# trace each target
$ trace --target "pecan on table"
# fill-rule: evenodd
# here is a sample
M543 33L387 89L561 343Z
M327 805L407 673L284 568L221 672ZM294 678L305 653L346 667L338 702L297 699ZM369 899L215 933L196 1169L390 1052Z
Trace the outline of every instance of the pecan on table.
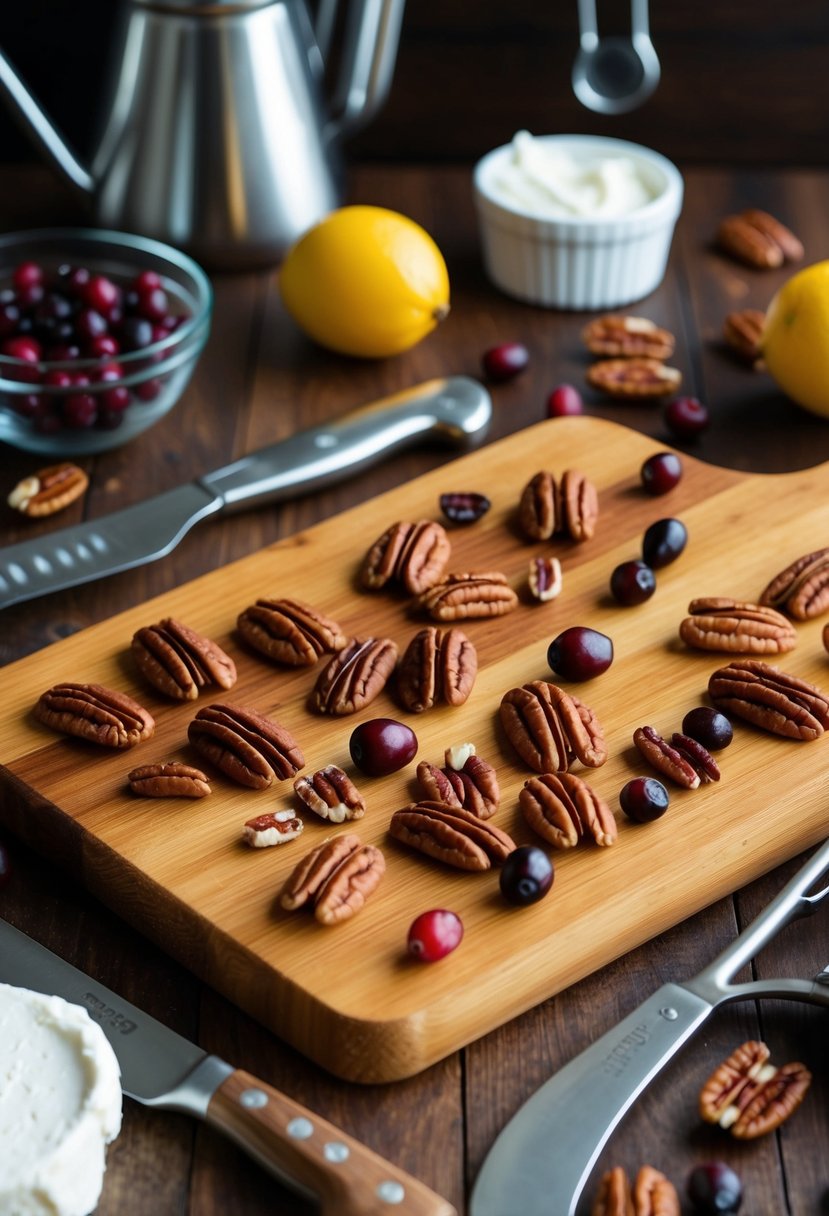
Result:
M558 484L550 471L542 470L535 474L523 488L518 505L518 523L523 534L529 541L547 540L556 534L561 534L577 542L590 539L594 534L599 511L597 491L593 483L579 470L566 469Z
M776 575L768 584L761 594L758 603L783 610L796 619L803 621L818 617L829 610L829 546L801 556Z
M823 645L827 652L829 652L829 623L823 626L822 635L822 639Z
M341 716L357 712L372 702L384 688L395 667L398 653L396 644L388 638L369 638L364 640L352 639L331 658L320 674L311 695L311 706L318 712Z
M473 644L459 628L451 628L445 631L429 626L419 631L410 641L401 659L396 675L396 687L398 698L405 709L418 714L440 703L456 706L463 704L469 698L477 673L477 653Z
M445 754L445 766L441 768L426 761L421 761L417 766L416 777L426 800L439 802L451 807L460 807L470 811L480 819L488 819L494 814L500 804L500 791L495 770L492 765L476 754L474 745L466 744L459 747L447 748Z
M274 812L264 813L249 820L244 824L243 835L244 841L253 848L263 848L276 846L296 839L304 829L304 823L290 807Z
M744 659L732 661L728 666L716 670L708 680L708 692L716 708L729 716L736 716L770 733L801 741L812 741L820 737L829 726L829 696L816 686L759 660Z
M274 781L294 776L304 764L303 754L291 733L283 726L252 708L225 704L213 704L200 709L188 726L188 738L197 751L238 784L249 788L262 789L269 787Z
M528 583L531 595L540 602L547 602L557 597L561 593L563 582L562 570L558 558L545 556L536 556L529 561Z
M623 1167L617 1166L603 1174L591 1211L591 1216L680 1216L681 1210L678 1194L672 1183L659 1171L646 1164L638 1172L632 1190Z
M317 662L321 655L338 651L343 648L348 640L337 622L310 605L298 600L259 598L238 616L237 627L244 640L258 652L279 663L291 666L310 666Z
M805 253L802 243L790 230L772 215L758 208L749 208L737 214L725 217L718 226L717 240L721 249L737 260L748 266L759 269L775 269L787 262L801 261Z
M608 805L579 777L568 772L547 773L528 779L519 794L519 807L526 822L536 833L557 849L572 848L588 835L601 847L612 845L619 835L616 820Z
M349 777L340 767L331 764L313 773L296 779L294 783L294 791L303 804L321 818L336 823L362 818L365 813L366 805L361 794Z
M88 487L89 479L85 471L73 463L65 462L42 469L21 480L8 495L7 502L9 506L30 517L37 518L49 516L63 509L82 496Z
M581 542L591 539L595 533L596 524L599 512L598 497L595 486L586 476L577 470L567 469L561 477L560 492L564 532L574 541Z
M754 1040L741 1044L711 1075L702 1087L699 1098L699 1112L703 1120L729 1130L737 1139L754 1139L779 1127L801 1103L812 1080L809 1070L801 1063L790 1063L778 1068L769 1062L770 1052L765 1043Z
M565 772L576 758L587 767L599 767L607 758L607 750L601 725L593 712L576 697L554 684L542 681L535 681L508 691L502 699L499 711L500 720L508 739L520 757L531 768L540 773Z
M634 399L660 398L675 392L680 386L682 378L680 371L655 359L639 358L600 359L589 367L586 373L587 383L595 389L611 397Z
M451 546L448 536L442 525L434 521L422 520L415 523L400 521L396 522L375 541L365 555L359 576L361 584L366 590L380 590L390 582L400 583L410 595L419 595L440 579L448 562Z
M235 685L237 674L234 662L216 643L173 618L167 618L157 624L137 630L132 639L131 649L136 665L150 684L165 695L177 700L195 700L203 688L213 685L226 690Z
M431 618L440 621L450 621L466 619L482 619L506 614L518 606L518 597L509 585L505 576L498 572L458 573L450 574L422 594L419 599L419 604Z
M395 839L435 859L462 870L480 872L502 863L517 846L507 833L480 818L470 811L431 800L422 800L394 812L389 825L389 833Z
M765 313L759 309L747 308L728 313L723 324L723 340L741 359L757 368L762 365L761 341L765 320Z
M768 606L737 601L726 597L701 597L690 601L688 608L689 615L679 625L679 637L688 645L697 649L746 654L780 654L793 649L797 641L797 634L790 621L775 609Z
M687 754L665 740L653 727L647 725L634 730L633 741L636 748L653 769L682 787L695 790L700 785L701 776Z
M646 318L628 315L609 314L594 319L582 330L582 341L592 354L609 357L635 357L642 356L663 360L673 354L675 347L675 336Z
M282 888L279 898L282 908L291 911L309 905L313 908L315 917L322 924L331 925L349 918L361 909L372 892L377 888L385 871L385 859L381 850L372 845L363 845L356 834L346 833L327 839L303 858L289 876Z
M161 798L174 797L200 798L211 794L211 789L207 777L202 771L185 763L172 761L141 766L129 771L127 779L131 791L138 796Z
M155 721L148 712L128 695L97 684L63 683L54 686L42 694L34 708L34 715L39 721L56 730L109 748L127 749L152 736L155 728Z

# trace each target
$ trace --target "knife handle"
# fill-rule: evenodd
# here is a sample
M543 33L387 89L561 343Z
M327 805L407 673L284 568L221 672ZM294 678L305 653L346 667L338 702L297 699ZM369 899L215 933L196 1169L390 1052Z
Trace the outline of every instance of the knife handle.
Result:
M265 1168L293 1187L317 1199L324 1216L457 1216L455 1208L423 1184L282 1093L243 1070L235 1070L216 1090L207 1108L206 1121L227 1136Z

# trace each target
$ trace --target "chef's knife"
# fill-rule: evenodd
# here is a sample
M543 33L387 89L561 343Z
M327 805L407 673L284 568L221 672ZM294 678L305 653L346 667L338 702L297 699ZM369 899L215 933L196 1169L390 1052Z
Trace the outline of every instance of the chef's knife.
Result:
M318 1201L323 1216L455 1216L455 1208L425 1186L331 1124L257 1078L202 1050L69 964L0 918L0 982L60 997L84 1008L103 1030L119 1060L123 1092L144 1105L178 1111L204 1119L298 1193Z
M471 1198L470 1216L575 1216L578 1200L603 1146L637 1097L717 1007L728 1001L766 996L829 1005L829 967L812 980L782 979L733 984L727 982L783 925L812 912L829 893L829 885L814 894L806 894L829 869L829 845L827 841L748 928L703 971L685 983L668 983L540 1087L498 1135L478 1175Z
M467 376L435 379L354 410L338 420L299 433L257 451L196 480L102 518L80 524L0 550L0 608L145 564L169 554L195 524L211 515L283 499L353 475L396 450L431 437L457 447L471 447L483 437L492 415L491 399L484 386Z

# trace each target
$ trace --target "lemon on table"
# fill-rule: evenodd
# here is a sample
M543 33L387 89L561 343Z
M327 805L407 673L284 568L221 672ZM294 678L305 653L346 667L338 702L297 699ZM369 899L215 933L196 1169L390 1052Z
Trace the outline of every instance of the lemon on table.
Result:
M379 358L395 355L412 347L434 329L449 311L449 280L445 261L435 242L423 228L402 214L376 206L352 205L334 211L302 235L288 251L280 273L280 290L286 309L306 334L323 346L348 355Z
M800 270L782 286L773 298L768 308L760 344L767 369L780 388L798 404L817 414L829 417L829 261L824 261Z

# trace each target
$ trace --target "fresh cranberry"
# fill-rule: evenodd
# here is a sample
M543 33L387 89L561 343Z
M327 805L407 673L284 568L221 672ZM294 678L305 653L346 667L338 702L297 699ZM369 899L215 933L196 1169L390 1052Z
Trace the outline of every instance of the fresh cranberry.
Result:
M76 267L69 265L59 267L58 277L65 289L75 296L82 296L92 274L86 267Z
M625 606L633 606L643 603L652 596L656 588L656 581L652 568L643 561L631 560L618 565L612 573L610 583L611 593L616 601Z
M169 304L167 294L160 286L147 291L139 291L137 311L142 316L154 322L160 321L168 314Z
M162 283L161 277L154 271L150 270L142 270L135 278L132 285L133 290L139 294L151 291L161 287Z
M16 333L21 317L20 311L19 307L15 301L5 301L0 304L0 337L10 336Z
M65 369L55 368L51 368L44 373L42 381L43 385L53 388L69 388L73 383L73 379L71 373Z
M351 756L355 765L368 776L383 776L400 770L412 760L417 752L418 744L415 734L406 724L390 718L369 719L358 725L351 734L349 746Z
M75 329L78 336L87 343L108 332L108 321L102 313L90 308L84 308L79 311L75 320Z
M89 308L105 317L109 315L112 309L120 304L122 292L120 288L104 275L92 275L83 289L83 299Z
M23 311L32 311L41 303L45 295L45 287L40 283L33 283L19 289L17 293L17 301Z
M26 335L8 338L2 344L1 348L4 355L22 360L29 363L36 363L42 358L42 349L39 342L33 337Z
M743 1187L738 1174L726 1164L721 1162L708 1162L695 1167L688 1176L686 1190L696 1212L711 1216L723 1213L736 1213L740 1208L743 1196Z
M642 558L649 566L655 569L664 568L679 557L687 544L688 535L686 527L680 520L673 518L657 520L647 528L644 534L642 546Z
M102 407L110 413L121 413L129 406L131 398L129 390L124 386L119 386L104 391L101 395L101 401Z
M456 949L463 937L463 925L461 919L454 912L443 909L433 909L419 915L409 928L407 940L407 950L409 954L423 962L434 962L443 958Z
M439 502L441 510L448 520L456 524L471 524L482 518L491 507L490 499L481 493L473 492L454 492L440 495Z
M145 348L151 344L153 339L153 327L151 322L145 318L134 316L125 316L121 325L120 330L124 348L128 350L137 350Z
M649 493L655 496L667 493L677 485L682 475L682 464L678 455L672 452L659 452L646 459L641 468L640 474L643 487Z
M708 427L710 419L707 407L695 397L678 397L666 405L664 412L664 418L667 426L673 435L684 439L692 438L698 435Z
M709 707L701 706L689 711L682 720L682 732L703 745L709 751L720 750L728 746L733 740L733 729L730 721L725 715Z
M90 378L92 382L108 382L122 379L124 374L123 368L119 363L111 362L95 368L92 372Z
M44 410L44 399L40 394L34 393L28 393L20 396L16 396L10 403L13 410L21 416L32 420L43 414Z
M613 643L609 637L591 628L580 626L573 626L566 629L551 642L547 651L547 661L552 671L567 680L582 681L600 675L610 667L614 654Z
M124 420L124 409L108 409L102 401L99 407L95 423L96 428L100 430L115 430L123 424Z
M49 361L56 362L70 362L80 358L80 348L76 343L70 342L51 347L47 353Z
M638 777L629 781L622 789L619 796L621 808L628 818L638 823L651 822L661 817L668 808L670 799L668 791L664 785L654 777Z
M508 902L518 906L524 906L537 902L547 894L553 885L554 877L553 865L546 853L540 848L530 845L520 846L508 855L501 869L499 883L501 893Z
M94 396L88 393L72 393L64 399L61 406L61 414L64 424L72 429L86 429L94 425L97 417L98 407Z
M91 357L101 357L117 355L120 351L120 345L117 339L112 335L108 333L103 333L90 340L88 344L88 352Z
M502 382L509 380L516 376L528 366L529 360L529 351L523 344L516 342L510 342L488 349L482 357L482 364L485 374L491 381Z
M43 285L44 273L42 267L33 261L26 261L19 264L13 271L12 280L15 288L19 291L34 285Z
M547 400L547 413L549 417L573 416L583 414L583 400L581 394L573 385L563 384L554 389L550 394Z
M161 391L162 383L161 379L155 377L135 385L133 391L137 399L145 403L151 402L157 398Z

